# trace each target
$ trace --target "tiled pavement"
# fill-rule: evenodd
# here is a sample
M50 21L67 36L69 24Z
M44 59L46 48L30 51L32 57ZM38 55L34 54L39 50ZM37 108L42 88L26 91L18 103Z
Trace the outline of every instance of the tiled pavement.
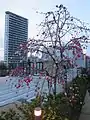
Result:
M30 89L27 89L29 88L25 85L24 87L17 89L15 88L15 84L17 83L16 81L20 78L11 78L12 79L11 82L9 82L10 80L7 82L6 81L7 79L11 79L7 77L3 77L1 78L0 76L0 107L6 105L17 101L18 100L23 100L21 99L26 100L29 102L31 101L31 99L35 98L35 91L36 87L34 86L36 86L38 81L39 81L38 87L42 88L41 87L43 83L44 82L44 86L42 92L44 92L48 93L48 84L46 80L45 79L45 77L43 77L40 79L39 80L39 76L33 76L33 80L30 84ZM61 84L59 87L59 91L62 91L63 90ZM44 81L45 80L45 83Z
M90 97L88 93L87 91L85 99L85 103L82 109L81 114L79 120L90 120Z

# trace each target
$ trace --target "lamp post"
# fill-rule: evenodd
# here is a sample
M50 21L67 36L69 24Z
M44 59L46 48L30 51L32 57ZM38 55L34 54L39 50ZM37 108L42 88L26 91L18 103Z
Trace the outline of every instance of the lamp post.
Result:
M28 60L29 70L29 74L31 74L31 63L29 58Z
M34 111L35 119L36 120L41 120L41 117L42 111L40 107L36 107Z

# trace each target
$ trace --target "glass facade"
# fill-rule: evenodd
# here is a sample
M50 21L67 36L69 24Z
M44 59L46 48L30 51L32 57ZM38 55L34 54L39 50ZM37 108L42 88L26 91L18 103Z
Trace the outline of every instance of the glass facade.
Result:
M12 64L16 63L16 64L20 63L20 57L15 55L15 53L20 44L26 41L27 41L28 37L28 19L25 18L15 14L8 11L6 11L5 18L5 31L4 46L4 59L8 66L10 62Z

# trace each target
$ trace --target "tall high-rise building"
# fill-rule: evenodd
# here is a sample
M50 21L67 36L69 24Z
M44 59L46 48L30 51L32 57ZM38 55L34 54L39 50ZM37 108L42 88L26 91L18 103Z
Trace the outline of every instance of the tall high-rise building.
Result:
M16 52L19 45L24 42L27 41L28 37L28 19L25 18L20 16L8 11L6 11L5 14L5 31L4 46L4 60L7 65L9 65L9 63L15 65L13 64L18 64L20 61L20 57L15 55L15 51Z

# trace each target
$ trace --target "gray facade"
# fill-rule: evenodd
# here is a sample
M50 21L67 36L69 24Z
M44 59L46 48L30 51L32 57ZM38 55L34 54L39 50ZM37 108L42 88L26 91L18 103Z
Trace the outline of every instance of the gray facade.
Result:
M15 54L16 51L20 44L26 41L27 41L28 37L28 19L25 18L15 14L8 11L6 11L5 14L5 31L4 46L4 60L7 65L9 65L9 63L12 64L16 64L20 63L20 57L16 55Z

